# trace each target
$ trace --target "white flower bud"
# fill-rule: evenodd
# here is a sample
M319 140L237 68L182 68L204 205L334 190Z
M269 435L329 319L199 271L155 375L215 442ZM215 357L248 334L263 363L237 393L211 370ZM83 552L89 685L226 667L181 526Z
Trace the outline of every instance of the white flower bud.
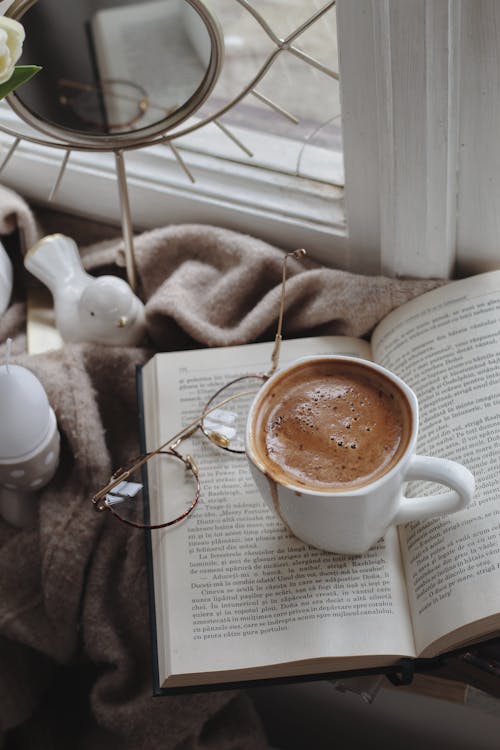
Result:
M1 16L0 19L0 84L9 80L12 75L15 65L22 53L22 47L25 36L24 28L20 23L12 19Z

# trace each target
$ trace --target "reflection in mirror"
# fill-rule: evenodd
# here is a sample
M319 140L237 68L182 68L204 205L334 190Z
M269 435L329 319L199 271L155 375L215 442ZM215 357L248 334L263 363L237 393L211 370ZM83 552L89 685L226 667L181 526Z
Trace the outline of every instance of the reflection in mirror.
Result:
M216 53L221 56L222 37L218 38L217 24L199 0L74 0L70 3L57 0L23 3L29 9L20 17L27 33L21 62L35 59L43 68L39 75L16 93L17 99L38 120L60 128L93 136L128 134L153 128L159 133L181 121L197 108L211 90L218 73L218 65L214 65L213 42L220 43Z

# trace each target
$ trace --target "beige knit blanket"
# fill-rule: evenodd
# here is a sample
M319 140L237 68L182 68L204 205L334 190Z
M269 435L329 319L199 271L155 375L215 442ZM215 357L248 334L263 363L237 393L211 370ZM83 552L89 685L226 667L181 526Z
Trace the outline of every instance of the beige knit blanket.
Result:
M58 218L38 227L28 206L12 192L0 188L0 233L15 262L15 291L9 308L0 319L0 362L5 358L5 338L12 336L14 361L31 369L43 383L56 414L62 439L62 459L55 478L39 495L39 521L34 529L18 530L0 520L0 740L19 748L158 748L240 750L268 747L258 718L246 694L236 691L152 698L152 690L144 543L143 534L119 524L107 514L94 514L89 499L108 478L111 470L138 452L135 368L159 349L236 344L273 336L280 292L282 252L264 242L223 229L206 226L170 226L140 235L136 242L138 272L147 313L149 348L117 348L69 344L61 350L31 357L25 353L25 325L26 277L16 230L20 232L23 248L29 247L42 232L63 231L82 244L99 236L98 226ZM287 291L286 335L336 333L363 336L394 307L439 283L371 278L294 262L290 267L290 282ZM91 273L108 272L123 274L123 250L120 238L81 248L85 266Z

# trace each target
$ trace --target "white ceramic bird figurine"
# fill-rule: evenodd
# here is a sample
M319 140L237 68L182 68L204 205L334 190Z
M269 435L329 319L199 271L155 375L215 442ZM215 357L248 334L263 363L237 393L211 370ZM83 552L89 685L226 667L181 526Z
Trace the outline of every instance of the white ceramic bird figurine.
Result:
M1 242L0 243L0 316L7 308L11 297L13 282L13 270L11 261Z
M54 300L55 323L65 342L89 342L114 346L137 346L145 335L145 323L144 306L126 281L111 275L96 277L90 275L83 269L77 245L70 237L60 234L46 236L29 250L24 259L25 267L49 288Z

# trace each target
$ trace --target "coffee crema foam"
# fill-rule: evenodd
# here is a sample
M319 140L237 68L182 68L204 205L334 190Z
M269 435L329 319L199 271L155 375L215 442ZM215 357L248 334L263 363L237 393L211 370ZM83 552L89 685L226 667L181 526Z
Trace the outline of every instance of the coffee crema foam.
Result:
M278 482L295 484L314 490L338 490L355 489L373 481L391 469L406 449L411 431L411 412L406 398L397 386L380 374L360 364L320 360L299 366L276 380L273 388L261 399L255 421L255 446L266 471Z

